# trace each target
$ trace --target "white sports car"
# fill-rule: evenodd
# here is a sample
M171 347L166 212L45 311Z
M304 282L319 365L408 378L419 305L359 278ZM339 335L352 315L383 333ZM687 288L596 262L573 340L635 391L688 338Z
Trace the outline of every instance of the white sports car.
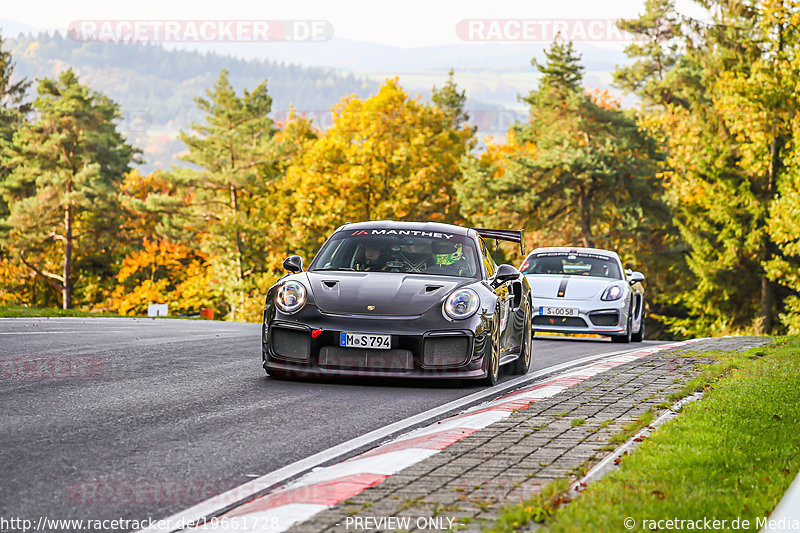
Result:
M645 334L645 297L643 283L646 277L641 273L623 269L619 256L613 251L590 248L547 247L535 249L527 257L519 269L528 280L531 287L533 314L531 330L570 333L589 333L610 336L613 342L641 342Z

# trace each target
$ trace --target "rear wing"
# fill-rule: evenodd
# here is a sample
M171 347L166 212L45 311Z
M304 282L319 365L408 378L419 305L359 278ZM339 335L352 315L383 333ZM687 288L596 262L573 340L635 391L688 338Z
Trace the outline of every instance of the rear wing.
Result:
M524 245L523 238L524 230L507 230L497 229L477 228L473 228L483 239L494 239L497 241L502 240L517 243L520 245L521 252L524 256Z

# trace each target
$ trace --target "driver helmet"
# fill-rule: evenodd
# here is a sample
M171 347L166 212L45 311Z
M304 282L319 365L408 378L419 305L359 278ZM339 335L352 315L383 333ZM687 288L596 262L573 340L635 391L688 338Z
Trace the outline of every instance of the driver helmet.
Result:
M435 261L435 264L440 265L450 265L458 261L462 258L463 253L462 244L444 243L434 243L432 247Z

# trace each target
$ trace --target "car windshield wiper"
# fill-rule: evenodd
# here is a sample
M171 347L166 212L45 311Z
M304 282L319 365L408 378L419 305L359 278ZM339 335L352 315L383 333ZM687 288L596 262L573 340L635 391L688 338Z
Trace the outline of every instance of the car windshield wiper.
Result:
M352 268L348 267L330 267L328 268L319 268L313 270L315 271L356 271Z

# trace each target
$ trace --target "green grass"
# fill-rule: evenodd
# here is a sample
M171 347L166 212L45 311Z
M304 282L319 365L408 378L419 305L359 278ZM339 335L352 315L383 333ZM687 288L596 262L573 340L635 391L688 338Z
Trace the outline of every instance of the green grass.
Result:
M4 306L0 306L0 318L17 318L62 317L87 317L142 318L149 318L145 315L121 315L113 313L84 311L75 309L64 310L59 308L45 308L29 307L14 305L8 305ZM202 320L202 318L194 316L190 317L174 315L158 317L160 319L179 319Z
M728 521L723 530L733 530L733 520L748 521L748 527L740 529L756 531L777 504L800 468L800 337L781 339L771 346L751 350L741 354L710 354L715 363L708 366L675 397L704 386L706 392L703 399L688 405L680 416L665 425L622 460L621 467L590 487L576 500L559 508L547 523L546 532L583 531L646 531L653 527L644 520L674 519L693 520L708 518ZM628 529L622 524L628 516L635 520L635 527Z
M621 431L611 436L609 443L613 445L621 445L641 430L647 427L653 422L655 415L653 411L650 409L640 415L636 420L625 425L621 430Z
M96 317L100 316L105 317L117 317L122 316L117 314L103 313L95 313L73 309L65 310L57 308L44 308L28 307L13 305L0 306L0 317L5 318L30 317Z
M525 500L521 504L504 508L499 518L486 530L490 533L509 533L517 531L523 526L533 521L541 522L555 513L557 508L566 501L566 496L570 486L570 479L563 478L554 480L544 486L540 492Z

